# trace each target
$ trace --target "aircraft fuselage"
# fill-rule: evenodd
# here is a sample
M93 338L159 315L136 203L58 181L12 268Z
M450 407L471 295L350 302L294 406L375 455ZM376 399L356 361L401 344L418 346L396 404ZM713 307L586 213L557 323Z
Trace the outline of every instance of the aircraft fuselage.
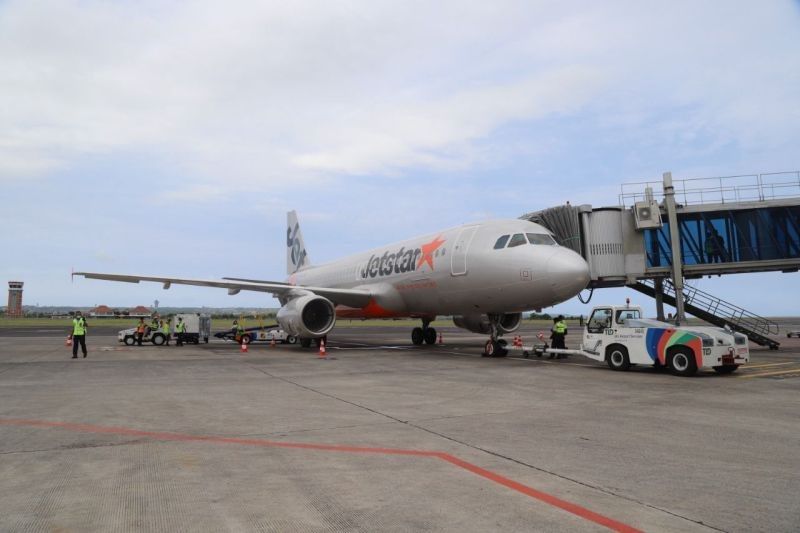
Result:
M374 296L367 307L357 309L337 305L337 316L344 318L428 317L477 313L512 313L551 306L572 297L585 287L589 280L588 266L581 256L569 249L556 245L548 231L540 225L522 220L500 220L465 225L384 246L330 263L301 269L289 278L291 284L348 289L368 289ZM504 246L495 247L502 236L508 236ZM519 238L520 234L526 240L520 244ZM511 240L518 244L510 247Z

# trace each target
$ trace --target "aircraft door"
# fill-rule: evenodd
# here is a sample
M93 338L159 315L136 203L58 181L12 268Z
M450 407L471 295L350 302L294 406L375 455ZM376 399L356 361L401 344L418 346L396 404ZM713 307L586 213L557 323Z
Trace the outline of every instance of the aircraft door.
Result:
M455 243L451 257L451 274L454 276L467 275L467 254L471 242L479 226L470 226L462 229L459 233Z

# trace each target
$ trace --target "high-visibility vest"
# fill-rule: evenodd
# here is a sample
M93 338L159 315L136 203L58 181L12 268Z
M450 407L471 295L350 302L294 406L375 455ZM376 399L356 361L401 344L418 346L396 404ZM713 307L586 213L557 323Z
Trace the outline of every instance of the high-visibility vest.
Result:
M78 336L85 335L86 331L86 326L85 319L82 317L73 319L73 334Z
M168 335L170 332L169 323L166 321L164 321L163 320L161 329L163 333Z
M182 322L178 322L176 326L176 331L179 333L184 333L185 331L185 323L181 321Z
M558 334L564 334L567 330L567 325L564 321L560 321L555 324L554 328L554 332Z
M144 333L146 328L147 327L143 324L145 323L141 323L137 325L136 329L137 333Z

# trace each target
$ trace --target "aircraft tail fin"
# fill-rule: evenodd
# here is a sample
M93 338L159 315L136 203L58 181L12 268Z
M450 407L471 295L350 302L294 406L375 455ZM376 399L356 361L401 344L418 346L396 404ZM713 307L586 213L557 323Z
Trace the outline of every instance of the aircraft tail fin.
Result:
M303 267L308 266L309 261L296 213L295 211L288 211L287 216L287 274L292 275Z

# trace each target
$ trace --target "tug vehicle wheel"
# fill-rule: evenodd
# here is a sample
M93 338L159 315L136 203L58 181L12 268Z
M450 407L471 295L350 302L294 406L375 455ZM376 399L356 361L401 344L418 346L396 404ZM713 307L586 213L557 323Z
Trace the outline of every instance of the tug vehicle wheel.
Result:
M679 376L693 376L697 371L697 365L692 351L684 347L676 348L671 354L668 355L669 367L673 374Z
M631 365L627 348L621 345L611 345L606 352L606 361L608 365L612 370L621 371L628 371Z

